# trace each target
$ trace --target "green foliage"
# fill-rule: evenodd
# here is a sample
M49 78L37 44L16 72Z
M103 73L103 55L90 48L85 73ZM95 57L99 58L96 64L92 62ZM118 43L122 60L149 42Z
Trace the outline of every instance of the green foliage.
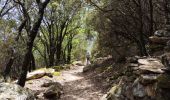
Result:
M159 11L155 6L151 6L150 8L149 2L139 1L143 3L142 4L138 4L139 6L134 2L129 0L125 1L115 0L110 0L104 1L106 0L100 0L100 2L96 3L96 9L99 9L93 15L90 21L89 21L93 29L97 31L99 33L98 36L98 44L95 51L95 55L101 56L114 55L115 59L119 56L131 56L141 53L142 55L143 51L141 49L145 50L145 45L149 42L148 37L152 34L153 34L154 30L155 29L151 30L153 22L147 20L147 18L151 19L151 13L155 15L154 16L158 17L154 20L158 20L161 22L163 21L161 16L157 13L149 12L152 8L156 11L160 12ZM158 22L154 24L159 27L163 25L162 24ZM143 5L148 5L147 7ZM142 11L138 10L141 9ZM157 4L159 4L158 1ZM142 13L145 12L145 14Z

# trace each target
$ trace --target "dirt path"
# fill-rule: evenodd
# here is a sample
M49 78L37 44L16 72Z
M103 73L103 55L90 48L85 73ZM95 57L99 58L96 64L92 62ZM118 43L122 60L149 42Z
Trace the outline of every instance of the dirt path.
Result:
M100 100L100 99L103 94L101 90L100 91L91 80L91 79L84 74L82 73L83 69L84 66L79 66L73 69L68 71L64 71L62 74L62 75L64 79L63 84L64 82L64 94L61 98L61 100Z
M62 71L60 76L56 76L52 78L47 78L47 77L35 80L30 84L31 83L27 82L26 87L27 87L35 91L39 91L42 92L46 89L41 87L42 84L48 81L58 82L62 84L63 86L63 90L64 94L62 95L60 100L100 100L104 93L103 92L102 86L100 86L100 80L99 78L99 82L94 81L92 77L95 76L91 73L87 74L82 73L83 69L84 66L77 66L70 69L71 70Z

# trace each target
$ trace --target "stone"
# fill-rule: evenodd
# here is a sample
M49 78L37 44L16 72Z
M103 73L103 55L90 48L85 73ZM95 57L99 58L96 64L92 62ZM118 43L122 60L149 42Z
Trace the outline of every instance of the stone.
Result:
M138 71L139 69L139 67L134 67L132 68L134 71Z
M170 46L170 39L168 42L167 40L166 46Z
M147 85L145 88L145 92L146 91L148 97L150 97L154 100L156 99L156 88L155 84L149 84L151 85Z
M132 92L132 84L129 84L125 86L124 91L124 95L126 96L127 100L135 100Z
M160 69L162 70L166 73L169 74L170 72L170 68L166 67L168 68L164 68Z
M107 94L106 94L102 96L100 100L109 100L105 97L107 97Z
M147 58L145 59L139 59L138 62L140 65L139 67L140 73L144 74L149 73L157 73L160 74L165 72L161 69L164 68L165 68L163 64L162 65L161 61L155 58Z
M48 99L53 99L57 100L61 98L60 97L63 93L63 91L61 85L55 84L53 85L51 85L43 94L44 97Z
M140 65L137 64L131 63L126 66L130 67L138 67Z
M156 82L157 80L158 75L152 74L148 74L146 75L140 75L140 79L139 79L141 84L144 85L152 84Z
M155 67L157 66L144 65L140 65L142 66L139 66L140 73L143 74L153 74L151 73L155 74L153 73L157 74L160 74L165 72L160 68Z
M133 86L133 94L135 97L139 97L142 98L146 96L146 92L144 86L139 83L135 84Z
M161 44L167 45L166 44L168 43L166 42L170 40L170 37L160 37L156 36L152 36L148 38L150 39L149 40L154 43Z
M32 91L28 89L26 89L22 87L18 86L20 85L9 83L0 83L0 100L36 100L34 96L34 94L32 94Z
M144 59L139 59L138 62L140 65L147 65L152 66L156 68L163 68L164 66L161 62L161 61L156 58L148 58Z
M96 65L94 64L89 64L91 65L86 65L83 69L84 74L86 72L87 72L96 67Z
M44 77L44 76L53 77L52 73L55 72L54 69L38 69L40 70L36 70L27 74L27 80L38 79Z
M120 100L118 98L120 97L121 93L121 87L118 85L116 85L112 87L107 94L106 98L108 99L106 100Z
M57 85L57 86L61 91L63 89L63 85L60 84L62 83L56 82L48 82L43 84L42 83L41 87L49 87L53 85Z
M157 57L158 56L162 55L165 51L165 44L161 44L151 43L149 45L149 50L148 48L149 52L148 50L149 54L150 54Z
M155 31L154 35L160 37L170 37L170 32L165 29L161 30L159 30Z

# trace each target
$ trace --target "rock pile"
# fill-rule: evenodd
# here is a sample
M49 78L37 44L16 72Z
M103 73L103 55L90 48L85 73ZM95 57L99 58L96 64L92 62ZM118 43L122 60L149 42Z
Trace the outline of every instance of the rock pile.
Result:
M167 72L168 68L164 67L164 66L159 59L155 58L141 58L140 57L133 59L135 58L129 60L125 71L123 76L119 77L116 81L113 86L107 94L103 96L102 100L170 100L170 73Z
M149 37L149 39L151 42L150 47L149 45L150 51L151 52L158 52L162 54L164 53L160 51L170 51L170 32L165 29L162 30L157 30L154 34L154 36Z
M170 38L170 32L169 32L165 30L157 30L154 34L154 36L151 36L150 39L153 43L166 44L168 40L169 42Z

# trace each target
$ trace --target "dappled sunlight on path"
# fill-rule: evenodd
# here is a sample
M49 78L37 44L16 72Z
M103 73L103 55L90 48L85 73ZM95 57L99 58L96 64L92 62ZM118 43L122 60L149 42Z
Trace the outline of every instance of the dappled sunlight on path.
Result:
M70 70L64 71L63 71L59 77L57 76L53 77L58 81L56 82L60 82L61 84L65 84L64 83L78 80L85 78L84 77L77 75L83 71L83 67L85 66L77 66L77 67Z
M44 100L43 96L43 92L47 89L44 87L42 87L42 84L50 82L58 82L62 84L63 86L63 93L60 100L100 100L104 93L103 94L102 86L98 85L98 86L96 85L101 83L99 82L95 83L92 77L95 76L90 74L95 74L92 72L84 74L83 71L84 66L74 66L70 68L72 69L65 70L61 72L60 76L54 76L53 78L45 77L38 79L27 81L26 86L28 88L29 88L34 91L38 93L38 98L39 96L40 100Z
M61 100L99 100L103 94L95 85L91 80L92 79L88 78L82 73L83 69L84 66L77 66L76 68L72 70L66 71L63 72L62 75L64 79L63 84L64 82L64 95L62 95Z

